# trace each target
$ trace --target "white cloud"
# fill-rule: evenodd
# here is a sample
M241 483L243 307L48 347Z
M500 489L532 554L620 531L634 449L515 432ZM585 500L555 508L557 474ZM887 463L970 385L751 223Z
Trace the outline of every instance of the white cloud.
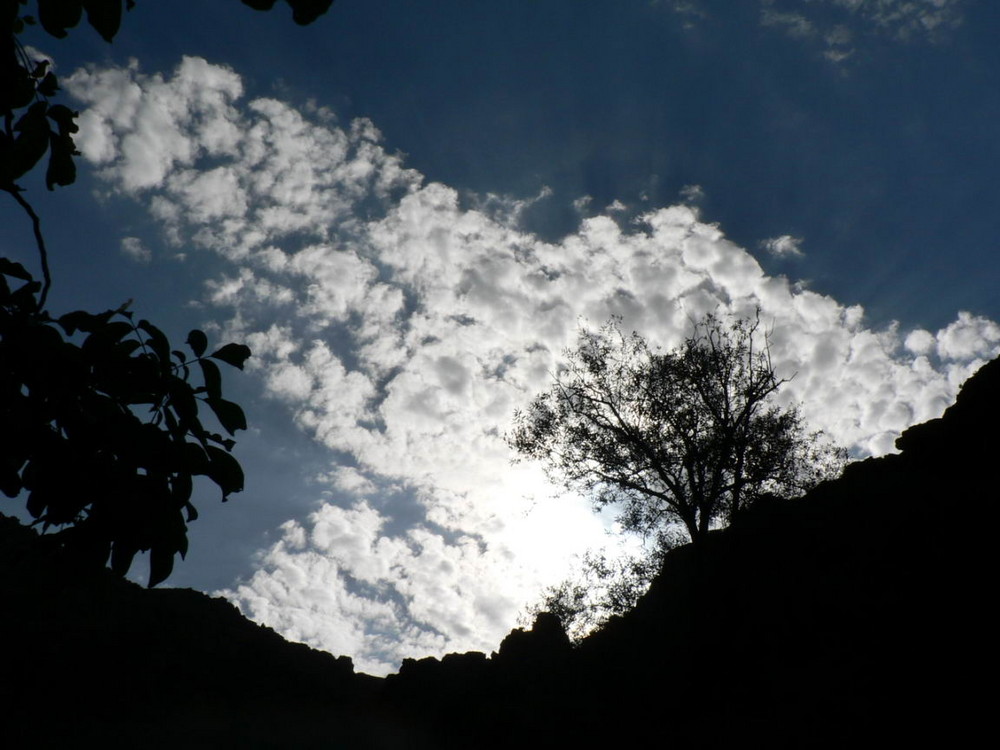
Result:
M684 185L679 192L680 196L685 203L696 205L705 199L705 192L702 186L696 184Z
M759 305L772 333L772 353L782 374L795 376L781 394L787 401L802 401L808 421L861 453L883 454L906 425L941 414L963 378L999 349L1000 328L966 313L939 332L866 329L862 310L765 274L755 259L685 204L652 210L627 231L606 215L588 218L569 236L550 244L519 228L515 199L493 197L464 207L456 190L424 179L383 148L373 124L360 119L346 128L267 98L238 103L243 86L232 71L188 58L170 78L140 74L136 67L76 73L67 84L89 107L81 118L81 150L101 168L110 190L135 190L172 239L228 258L232 269L207 287L207 298L229 317L227 335L247 341L265 393L283 403L302 428L345 460L339 468L332 457L327 490L314 514L284 524L280 541L263 553L257 571L227 592L246 612L293 638L353 656L362 669L384 673L403 657L495 646L540 586L561 576L572 553L605 543L606 520L593 516L585 499L556 496L535 465L512 465L503 437L514 411L545 386L581 322L596 326L615 313L657 345L674 346L687 331L690 316L718 309L744 315Z
M135 79L138 65L134 60L128 68L99 70L92 68L78 70L63 84L87 106L79 121L81 132L75 142L85 157L98 165L117 159L118 170L108 176L118 180L125 191L158 186L175 165L185 165L202 155L232 155L232 141L237 133L234 124L226 119L230 103L242 95L242 85L238 76L227 68L211 65L201 58L185 57L169 84L159 76L145 77L141 87ZM192 134L192 128L198 128L197 140Z
M152 259L152 254L139 237L128 236L121 239L120 244L121 252L127 257L138 263L149 263Z
M908 334L904 341L904 346L911 352L921 355L925 355L931 352L935 346L936 342L936 338L931 332L921 329L915 329Z
M1000 326L989 320L963 311L959 313L958 319L938 333L937 340L937 354L946 360L965 361L992 356L1000 337Z
M782 235L777 237L767 239L761 242L761 246L771 255L779 258L802 257L804 254L801 249L802 238L789 235Z

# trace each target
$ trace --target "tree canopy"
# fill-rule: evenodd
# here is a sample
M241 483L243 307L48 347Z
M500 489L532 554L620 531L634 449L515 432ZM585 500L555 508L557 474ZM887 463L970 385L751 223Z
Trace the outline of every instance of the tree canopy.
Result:
M844 454L826 444L818 433L806 433L798 408L778 406L773 397L786 380L778 377L771 360L767 334L758 317L737 319L727 325L716 315L707 315L676 351L656 352L636 333L626 336L614 318L598 331L583 331L550 389L537 397L525 411L518 412L509 442L521 456L543 461L550 476L568 488L589 493L598 506L613 505L620 509L619 520L626 530L655 536L660 546L669 546L669 532L681 523L691 541L699 542L715 524L726 524L765 493L785 497L798 495L838 470Z

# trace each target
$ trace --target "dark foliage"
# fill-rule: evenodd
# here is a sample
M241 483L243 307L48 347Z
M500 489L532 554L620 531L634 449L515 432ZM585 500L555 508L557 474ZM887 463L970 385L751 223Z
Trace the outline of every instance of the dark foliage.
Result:
M291 7L294 21L301 25L308 25L326 12L332 4L334 0L284 0ZM276 0L241 0L244 4L258 10L270 10L274 5Z
M660 570L667 550L658 546L647 554L627 555L615 558L599 552L589 551L583 555L578 569L573 576L545 589L540 600L526 609L527 614L532 620L544 612L555 616L573 644L580 644L588 635L604 626L612 617L623 615L633 610Z
M244 345L228 344L206 356L208 341L203 331L191 331L186 342L193 356L172 349L164 333L146 319L135 323L127 306L97 314L80 311L52 318L45 307L52 282L41 222L18 182L48 157L44 181L49 190L74 183L76 176L74 133L77 113L53 100L60 86L47 61L31 59L19 37L25 30L36 25L55 38L63 38L84 19L109 44L119 31L124 12L136 7L133 0L0 0L0 190L8 193L30 218L44 280L38 283L22 265L0 257L0 491L13 498L26 491L28 511L45 530L58 529L49 539L74 552L77 558L126 574L137 552L150 551L150 587L169 576L176 556L187 553L187 524L198 516L191 500L194 476L206 476L221 488L223 501L243 488L243 469L230 452L235 442L203 427L199 410L206 405L229 436L247 425L241 406L223 398L218 360L241 369L250 352ZM298 24L309 24L329 8L333 0L286 0ZM275 1L244 0L245 5L268 11ZM190 383L192 369L201 376L201 386Z
M198 517L191 500L194 476L205 475L221 488L223 501L243 488L243 471L230 453L235 441L204 428L199 411L206 405L229 435L247 427L242 407L223 398L219 361L241 369L251 352L244 346L230 343L207 355L209 341L203 332L193 329L186 340L191 355L172 349L165 335L146 319L136 322L125 306L99 314L76 311L54 319L39 309L36 296L40 286L20 265L0 257L0 489L10 498L27 491L27 510L44 527L67 527L54 537L88 560L126 574L137 551L150 551L150 586L169 576L176 554L185 555L187 548L186 523ZM191 384L192 370L200 375L201 385Z

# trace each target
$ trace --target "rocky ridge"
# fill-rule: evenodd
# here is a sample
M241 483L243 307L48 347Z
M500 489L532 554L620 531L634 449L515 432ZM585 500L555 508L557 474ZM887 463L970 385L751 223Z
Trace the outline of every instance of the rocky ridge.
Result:
M681 547L668 555L662 572L637 608L573 648L553 617L541 616L530 630L514 630L492 655L473 653L404 662L398 674L382 679L355 673L350 661L294 644L242 617L230 603L188 590L145 590L102 571L83 571L13 519L0 518L0 747L183 747L463 748L636 746L654 741L672 747L855 747L879 742L966 745L990 715L989 695L977 675L989 676L994 665L991 556L997 486L993 473L1000 421L1000 363L997 359L972 377L943 417L908 429L896 442L901 453L851 464L842 476L798 500L761 503L728 529L711 534L702 548Z

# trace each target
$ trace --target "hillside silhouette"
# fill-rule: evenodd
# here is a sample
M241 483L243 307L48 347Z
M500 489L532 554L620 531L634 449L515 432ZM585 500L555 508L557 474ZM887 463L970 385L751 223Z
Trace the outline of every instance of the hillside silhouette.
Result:
M636 609L573 648L554 617L541 614L531 629L512 631L493 654L468 653L404 662L398 674L382 679L354 673L352 662L290 642L242 617L230 603L188 590L146 590L103 571L87 571L12 518L0 518L0 707L0 747L315 747L333 748L634 747L846 747L971 744L990 714L986 686L995 663L988 535L994 532L996 430L1000 420L1000 359L972 376L944 417L910 428L896 441L901 453L851 464L840 479L820 485L801 500L763 500L728 528L709 534L699 550L690 545L669 552L662 571Z

